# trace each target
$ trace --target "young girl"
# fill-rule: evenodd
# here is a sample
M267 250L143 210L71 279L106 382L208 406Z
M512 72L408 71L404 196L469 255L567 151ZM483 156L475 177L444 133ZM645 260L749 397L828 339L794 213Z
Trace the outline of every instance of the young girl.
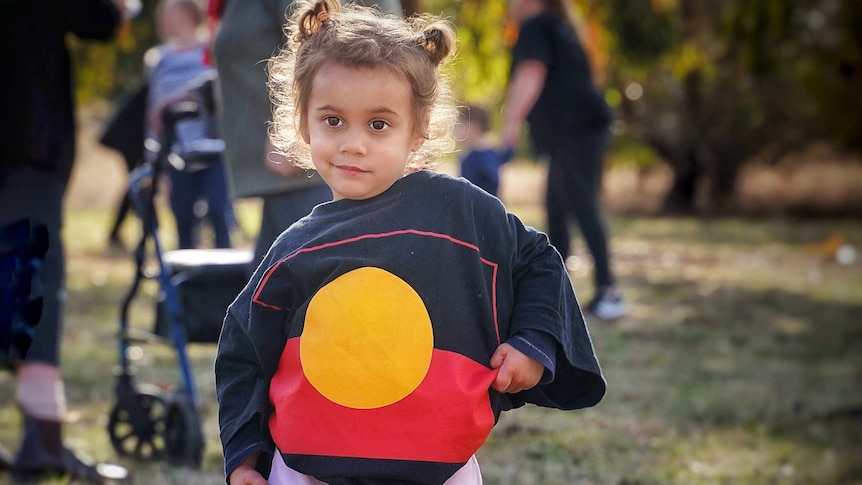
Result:
M299 4L291 23L290 46L270 61L271 90L275 101L273 140L297 166L313 170L331 187L334 200L320 205L278 237L252 279L228 310L215 364L220 425L229 484L282 484L481 484L475 453L486 439L501 412L528 403L571 410L597 404L606 388L581 312L560 257L544 235L526 227L496 199L466 181L426 171L450 144L448 136L455 116L440 69L454 48L454 35L448 24L428 18L396 19L362 7L340 5L334 0Z

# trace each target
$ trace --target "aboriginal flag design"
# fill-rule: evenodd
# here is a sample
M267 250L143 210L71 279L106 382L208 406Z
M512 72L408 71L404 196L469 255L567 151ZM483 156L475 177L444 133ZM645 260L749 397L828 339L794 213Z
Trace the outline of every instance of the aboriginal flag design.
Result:
M407 230L331 242L297 251L269 268L254 296L254 303L276 318L290 320L288 340L270 387L270 398L276 410L270 420L270 431L288 466L329 483L362 483L338 480L334 477L355 476L414 483L442 483L465 463L486 439L497 419L489 389L497 373L487 365L502 336L496 312L496 263L482 259L478 247L443 234ZM285 292L285 282L300 280L320 282L311 290L295 289Z

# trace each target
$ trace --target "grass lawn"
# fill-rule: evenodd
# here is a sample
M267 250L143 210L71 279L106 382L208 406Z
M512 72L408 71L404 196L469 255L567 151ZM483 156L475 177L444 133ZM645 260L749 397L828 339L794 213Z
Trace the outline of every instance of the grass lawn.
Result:
M862 484L862 262L841 266L812 244L838 234L862 251L862 222L846 220L640 218L616 217L610 219L615 270L632 310L629 317L613 323L590 322L593 339L610 387L607 398L595 408L576 412L546 410L530 406L505 414L478 455L486 485L592 484ZM117 362L118 305L133 276L130 256L105 250L111 209L97 205L70 205L65 230L68 260L68 314L63 351L63 366L70 409L78 420L66 427L66 440L78 450L102 460L120 462L131 468L136 484L223 484L212 369L215 346L200 345L189 348L204 403L203 426L207 441L202 470L177 469L161 462L140 463L116 457L106 431L107 416L114 403L113 370ZM179 382L173 348L147 344L136 362L140 381L167 387ZM12 377L0 374L0 444L14 452L20 434ZM590 298L590 258L579 241L571 275L582 302ZM134 307L134 324L149 329L156 287L147 285ZM541 226L540 209L519 199L509 207L531 225ZM253 234L255 204L242 204L240 210L246 231ZM125 234L130 241L136 230L130 227ZM0 484L11 483L8 476L0 475Z

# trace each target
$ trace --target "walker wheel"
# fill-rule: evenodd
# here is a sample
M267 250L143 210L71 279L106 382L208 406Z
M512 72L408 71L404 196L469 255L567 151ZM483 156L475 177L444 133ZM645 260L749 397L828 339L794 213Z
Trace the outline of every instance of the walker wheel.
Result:
M165 451L165 442L166 420L168 403L165 397L157 393L139 392L134 395L133 410L128 402L118 401L110 412L108 431L112 445L119 456L130 456L140 461L156 460L161 458Z
M165 443L167 458L170 463L180 466L186 466L198 469L201 467L204 447L204 439L197 412L188 399L180 395L170 402L167 409Z

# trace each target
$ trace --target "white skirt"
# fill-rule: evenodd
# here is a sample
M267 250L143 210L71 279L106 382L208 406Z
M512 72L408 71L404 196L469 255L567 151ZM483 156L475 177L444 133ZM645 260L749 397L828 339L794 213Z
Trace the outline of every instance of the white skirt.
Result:
M288 467L284 462L280 454L277 450L273 457L272 467L268 481L269 485L327 485L324 483L314 478L300 473ZM482 480L480 470L477 460L474 454L468 462L451 477L446 481L444 485L482 485Z

